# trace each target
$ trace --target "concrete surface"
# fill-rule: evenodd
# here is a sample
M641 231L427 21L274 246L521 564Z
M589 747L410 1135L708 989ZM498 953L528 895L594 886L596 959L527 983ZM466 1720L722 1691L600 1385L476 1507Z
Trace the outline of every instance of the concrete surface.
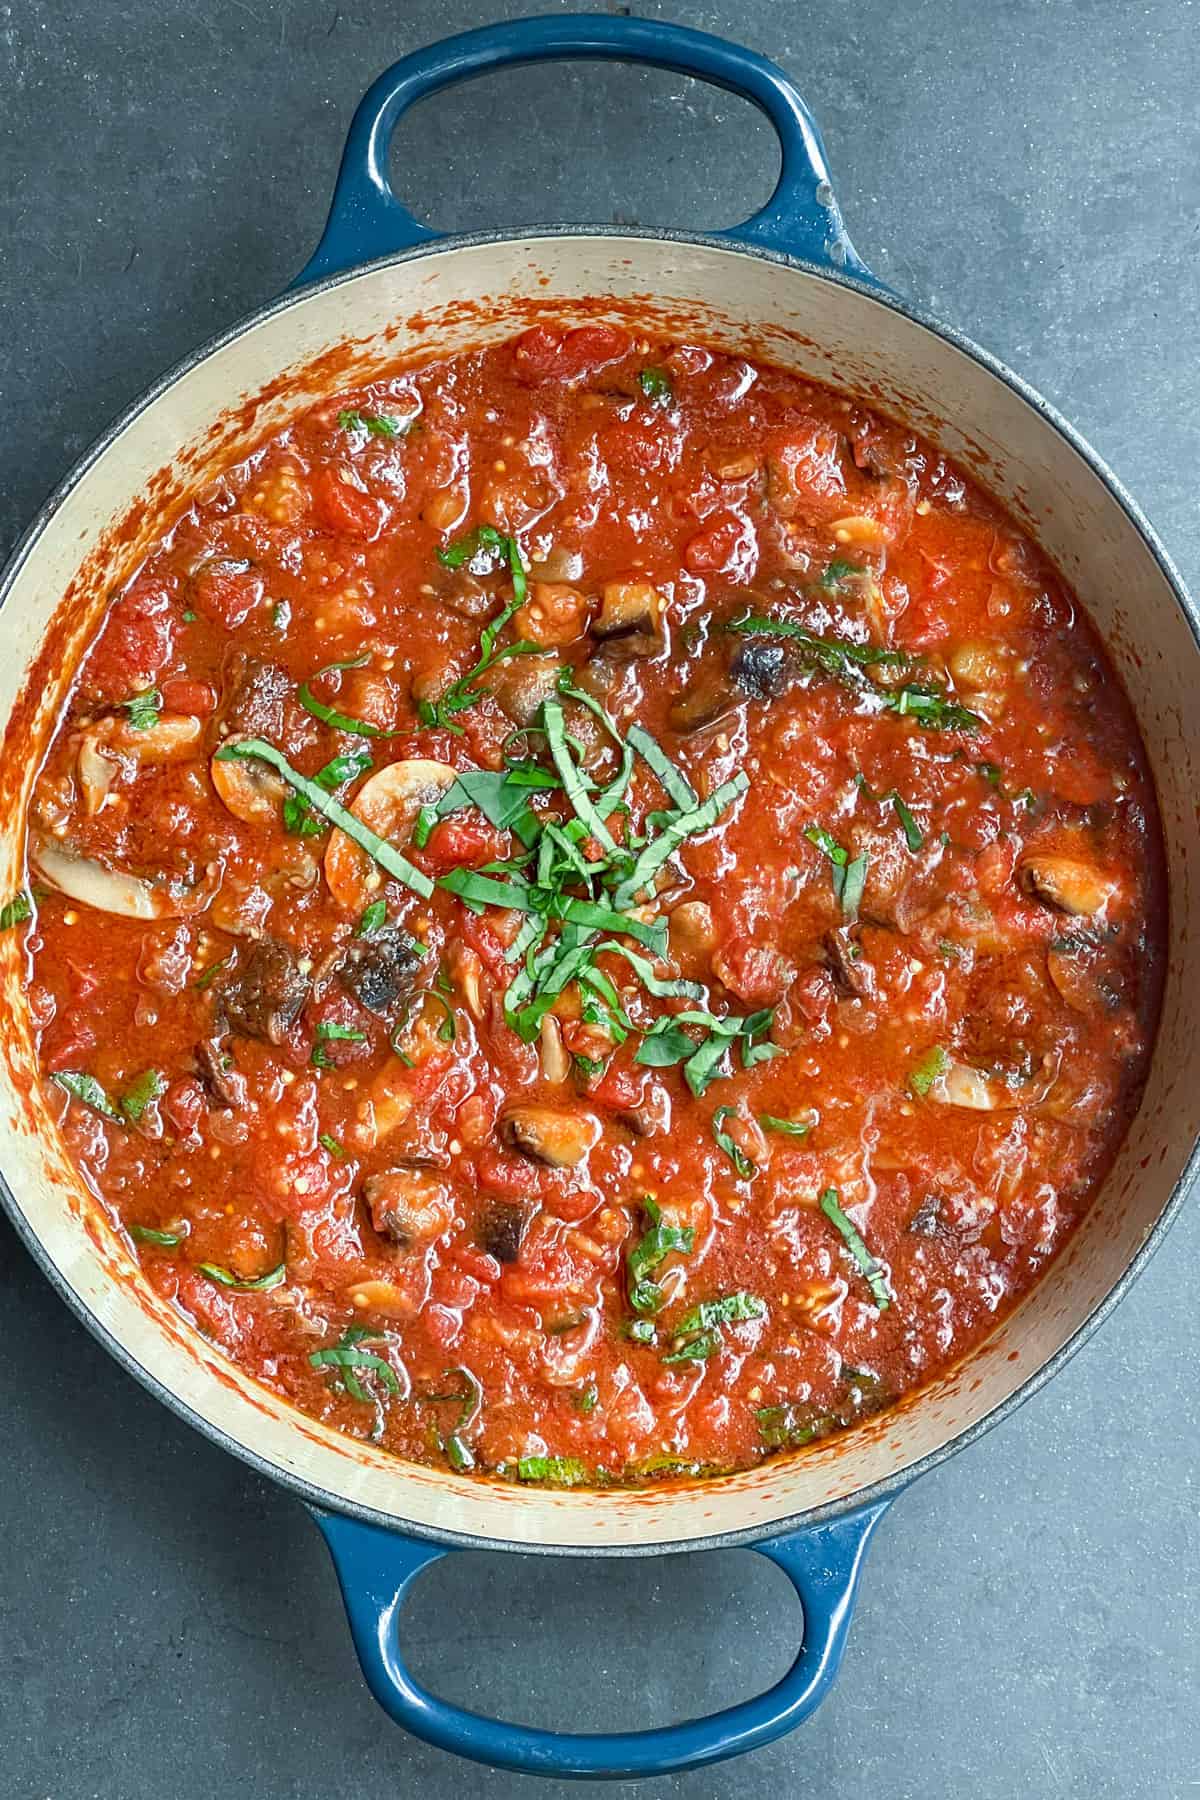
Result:
M1186 0L807 0L661 6L642 0L641 11L721 30L776 56L801 79L825 132L841 201L858 248L881 273L1000 352L1080 425L1144 501L1194 585L1199 584L1200 224L1200 16ZM1018 1418L902 1498L877 1538L842 1680L823 1712L796 1736L733 1766L638 1788L687 1800L771 1797L1172 1800L1200 1790L1197 1491L1200 1211L1193 1205L1140 1285L1098 1339ZM3 1472L0 1482L0 1792L9 1800L313 1800L532 1796L552 1790L427 1751L387 1723L360 1682L324 1548L299 1506L193 1435L121 1373L62 1309L5 1224L0 1226ZM406 49L522 7L457 0L22 0L0 7L0 395L0 543L9 543L65 467L149 378L285 284L315 242L352 105L379 68ZM553 1725L645 1725L720 1705L763 1686L786 1666L797 1622L783 1578L748 1552L653 1563L519 1567L501 1557L451 1558L410 1606L405 1638L423 1676L455 1699ZM665 75L559 68L511 74L415 113L396 145L400 185L428 219L448 228L561 217L695 226L731 222L769 191L774 154L767 129L739 103Z

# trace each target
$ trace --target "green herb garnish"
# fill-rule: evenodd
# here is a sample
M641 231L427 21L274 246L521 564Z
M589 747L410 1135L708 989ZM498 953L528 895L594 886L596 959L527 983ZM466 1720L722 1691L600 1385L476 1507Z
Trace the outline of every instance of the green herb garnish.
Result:
M639 371L638 382L644 396L654 404L666 408L670 407L674 400L673 384L669 372L662 368L650 366Z
M70 1096L111 1121L121 1123L121 1116L101 1084L95 1077L85 1072L73 1071L58 1071L50 1078L66 1091Z
M668 821L660 833L642 849L628 874L614 893L614 904L619 908L631 905L653 880L658 871L687 838L711 829L729 805L749 788L749 779L743 770L724 782L702 803L679 814Z
M228 967L232 959L232 953L224 958L206 967L196 979L193 985L198 990L204 990L210 985L220 971Z
M373 768L372 758L366 749L358 749L333 757L311 779L323 790L331 793ZM325 822L313 814L298 795L290 794L284 799L283 818L285 828L295 834L303 836L315 835L325 829Z
M494 647L496 637L524 603L525 578L515 540L504 539L511 547L510 559L513 570L514 600L483 629L480 638L480 656L473 668L446 690L436 702L423 699L418 704L418 714L423 724L430 727L441 727L461 736L464 730L455 721L455 714L476 706L488 691L476 684L501 661L520 655L541 653L542 647L528 640L519 640L498 650ZM448 553L438 552L443 561ZM518 570L520 577L518 595Z
M291 619L291 607L289 601L283 600L274 604L271 615L272 626L278 631L285 632L290 623Z
M519 1479L523 1481L539 1481L561 1486L575 1486L585 1483L588 1479L587 1467L579 1459L557 1456L526 1456L520 1458L517 1465Z
M311 1065L320 1069L325 1069L336 1066L323 1047L329 1041L366 1042L366 1035L363 1031L331 1021L319 1021L315 1028L316 1042L311 1054Z
M862 669L872 667L908 667L915 661L907 652L869 644L860 644L850 639L832 636L822 637L793 621L762 614L750 613L730 622L726 629L741 635L763 635L784 637L794 642L800 659L830 675L863 687Z
M803 1406L793 1402L784 1403L761 1408L755 1412L763 1444L769 1448L775 1449L799 1447L827 1435L842 1423L831 1415L815 1414L810 1406Z
M345 1160L347 1155L345 1148L335 1137L327 1133L321 1133L318 1138L318 1143L329 1154L340 1160Z
M136 1123L140 1121L147 1107L166 1093L167 1083L163 1075L156 1069L150 1068L136 1078L120 1099L120 1110L129 1122Z
M261 1277L245 1281L225 1266L205 1262L196 1265L200 1271L217 1284L231 1291L244 1292L262 1292L269 1291L283 1284L286 1279L286 1264L282 1263Z
M359 938L370 937L383 928L387 919L387 901L381 897L369 903L362 913L355 934Z
M869 1286L877 1308L881 1312L890 1308L891 1300L883 1267L870 1252L860 1232L842 1209L838 1190L830 1186L819 1197L820 1210L829 1218L841 1235Z
M910 809L898 794L892 793L891 802L903 829L908 849L915 854L921 849L924 841L922 833Z
M19 891L0 908L0 931L6 931L27 920L33 915L33 904L32 897L24 891Z
M331 663L318 670L309 680L301 684L297 696L301 704L310 714L331 727L349 734L379 739L397 735L371 723L344 714L314 696L309 681L316 681L329 674L362 667L369 661L369 653L363 653L357 657Z
M371 435L387 439L395 439L403 434L404 426L400 420L385 414L364 414L357 410L344 410L338 413L338 423L341 428L348 431L364 431Z
M714 1138L718 1146L731 1161L738 1176L746 1181L752 1179L757 1173L757 1166L742 1150L728 1132L722 1129L723 1122L727 1117L737 1116L737 1108L726 1105L715 1109L712 1118L712 1129Z
M690 1255L694 1249L695 1233L693 1227L680 1227L663 1222L661 1210L654 1199L648 1196L641 1201L643 1210L650 1221L650 1227L627 1252L626 1263L630 1303L637 1312L645 1314L658 1313L666 1297L660 1286L647 1278L668 1255L677 1252Z
M919 726L931 729L959 730L974 733L984 722L982 717L956 702L949 699L939 689L926 685L908 685L887 692L881 696L887 709L899 715L913 717Z
M595 1382L589 1382L585 1387L577 1392L574 1397L574 1404L577 1411L586 1416L594 1412L598 1402L598 1389Z
M137 730L150 730L158 724L163 702L161 692L156 688L149 688L124 703L128 716L130 728Z
M829 593L835 590L840 583L848 578L865 574L866 570L844 558L834 558L825 568L819 582L820 587Z
M868 861L865 853L852 858L849 852L821 826L815 825L805 829L804 836L827 857L831 865L831 877L835 898L839 901L844 917L857 918L865 883Z
M907 1085L914 1096L923 1099L927 1097L934 1083L949 1070L951 1058L943 1046L935 1046L923 1055L907 1076Z
M364 1389L355 1371L361 1369L366 1370L378 1377L389 1395L396 1396L403 1392L402 1384L393 1366L380 1356L360 1347L365 1340L379 1341L381 1335L367 1327L349 1327L336 1345L311 1352L308 1359L312 1367L333 1366L339 1370L345 1390L355 1400L374 1404L374 1396Z
M137 1241L163 1248L175 1248L183 1241L182 1234L135 1224L129 1227L130 1235Z
M661 1359L666 1364L707 1361L720 1347L720 1332L725 1326L765 1317L767 1313L766 1304L758 1297L745 1291L738 1291L698 1305L687 1312L669 1332L675 1348Z
M758 1123L766 1131L799 1138L806 1136L812 1129L815 1122L813 1118L806 1120L797 1120L785 1118L767 1113L758 1114Z

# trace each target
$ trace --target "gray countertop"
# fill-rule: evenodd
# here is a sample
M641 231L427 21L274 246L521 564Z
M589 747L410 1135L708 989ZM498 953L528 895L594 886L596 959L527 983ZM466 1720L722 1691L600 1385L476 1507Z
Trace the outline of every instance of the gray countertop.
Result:
M879 273L1008 359L1077 423L1144 503L1193 586L1200 586L1200 281L1200 16L1189 0L897 0L644 4L639 10L724 32L774 56L799 78L825 131L837 188L856 246ZM638 1788L693 1800L724 1795L1165 1800L1200 1790L1197 1331L1200 1216L1194 1204L1105 1331L1016 1418L900 1498L876 1539L841 1680L824 1709L799 1733L734 1765ZM5 1470L0 1486L0 1791L16 1800L188 1800L235 1794L270 1800L548 1794L554 1787L463 1764L412 1741L386 1721L360 1681L326 1553L299 1505L199 1438L122 1374L57 1301L6 1225L0 1222ZM409 47L523 8L433 0L23 0L0 8L0 394L0 548L9 545L66 466L151 377L287 283L316 241L351 108L375 72ZM450 1557L414 1596L404 1634L419 1673L454 1700L552 1725L594 1728L659 1723L745 1697L783 1672L797 1636L796 1606L781 1575L748 1552L643 1562L541 1563L526 1584L503 1556ZM734 221L766 197L775 160L768 129L741 103L662 74L564 67L512 73L413 113L397 141L398 184L425 218L449 229L559 218L705 227Z

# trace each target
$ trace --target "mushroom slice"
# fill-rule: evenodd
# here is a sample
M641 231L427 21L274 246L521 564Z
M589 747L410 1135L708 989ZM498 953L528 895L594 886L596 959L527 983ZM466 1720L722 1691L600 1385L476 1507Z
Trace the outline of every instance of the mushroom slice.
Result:
M195 751L203 729L201 720L190 715L163 714L153 724L142 728L135 727L128 719L112 715L97 720L81 733L77 761L78 774L88 814L93 816L102 807L121 768L139 768L144 765L184 760Z
M402 848L410 837L421 807L435 804L455 781L457 772L448 765L425 759L408 759L391 764L371 776L357 792L349 811L379 836ZM325 878L336 901L348 911L359 910L382 884L383 876L376 864L341 831L334 828L324 860Z
M100 911L132 919L155 920L191 916L209 905L219 885L220 873L191 889L175 891L124 871L111 869L42 838L30 839L30 862L53 888L79 903Z
M604 584L600 612L591 626L592 635L603 640L621 640L624 654L635 657L652 656L661 652L664 646L663 618L664 596L652 584L642 581L615 581Z
M1023 859L1018 868L1018 880L1021 887L1044 905L1073 916L1103 917L1117 890L1117 883L1093 864L1073 857L1051 854L1036 854Z
M270 827L279 823L284 800L289 790L280 778L265 764L253 758L224 760L214 755L210 765L212 781L219 797L228 810L243 822L262 827ZM226 745L242 741L239 736L226 739Z
M529 1104L509 1107L501 1117L499 1127L503 1141L532 1160L557 1168L571 1167L581 1162L600 1137L600 1121L592 1114L585 1112L568 1112L542 1105Z
M418 1248L433 1242L445 1232L454 1218L455 1206L453 1194L444 1182L428 1168L396 1167L370 1177L365 1182L364 1191L375 1230L403 1248Z

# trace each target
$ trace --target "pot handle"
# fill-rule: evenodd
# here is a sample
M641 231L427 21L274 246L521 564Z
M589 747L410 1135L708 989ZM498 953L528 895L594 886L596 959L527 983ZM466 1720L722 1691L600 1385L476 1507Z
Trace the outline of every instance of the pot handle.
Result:
M597 59L649 64L693 76L752 101L771 120L780 144L782 163L778 184L766 205L746 222L715 235L784 252L880 285L854 252L830 184L820 132L800 93L782 69L762 56L710 34L671 23L589 14L520 19L475 29L411 53L380 75L360 102L350 127L325 231L312 258L292 285L297 286L436 239L440 235L418 222L396 198L388 173L389 146L398 121L413 104L453 84L505 67L556 59Z
M824 1699L839 1669L867 1543L890 1501L882 1501L830 1521L752 1545L787 1573L803 1607L803 1637L798 1657L783 1678L768 1692L707 1717L652 1730L612 1734L565 1734L494 1720L431 1695L409 1672L400 1654L398 1620L405 1595L422 1570L448 1553L448 1546L413 1538L340 1515L311 1509L331 1551L363 1673L376 1699L396 1722L435 1747L490 1766L545 1776L635 1779L698 1768L763 1746L801 1724Z

